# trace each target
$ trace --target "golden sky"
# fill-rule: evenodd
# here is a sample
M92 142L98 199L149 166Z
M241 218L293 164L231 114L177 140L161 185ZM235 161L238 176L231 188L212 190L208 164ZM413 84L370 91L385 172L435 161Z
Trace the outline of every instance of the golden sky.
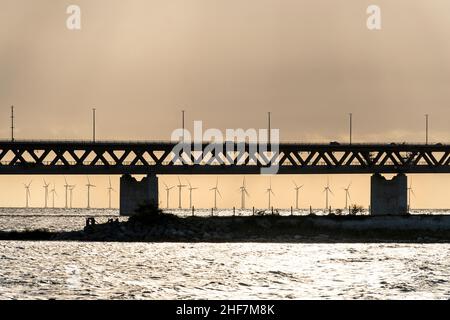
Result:
M446 0L398 0L394 1L330 0L80 0L65 1L43 0L0 0L0 138L9 138L9 106L16 106L16 138L21 139L87 139L91 137L91 107L97 107L97 139L169 139L172 130L180 126L180 109L186 109L187 128L191 128L193 120L202 120L205 128L265 128L266 112L271 110L273 128L280 128L281 140L326 142L347 140L347 113L354 113L354 142L424 141L424 113L430 113L430 141L447 143L450 99L450 18L450 2ZM322 190L327 176L277 177L272 178L275 192L274 205L288 207L293 201L292 179L305 184L303 206L324 206ZM446 188L450 182L448 176L419 176L414 176L415 197L412 202L418 207L450 207ZM330 200L333 206L342 206L344 199L343 187L353 180L352 197L356 203L367 205L369 200L369 176L331 176L336 196ZM2 177L0 181L0 206L19 206L24 204L23 184L29 177ZM239 205L238 188L242 177L222 177L221 181L224 197L221 206ZM252 197L248 205L266 206L264 191L268 183L268 177L247 177ZM212 197L207 190L214 182L214 177L192 177L190 181L203 187L197 193L197 206L211 207ZM371 4L380 5L382 17L382 30L372 32L366 28L366 7ZM66 7L71 4L80 5L82 29L74 32L66 28ZM93 177L99 187L94 191L96 207L107 204L107 177ZM42 177L34 177L31 205L42 205ZM75 205L85 205L85 177L75 177L74 182L80 187L75 195ZM59 185L59 203L63 203L62 177L46 177ZM177 177L160 177L173 185ZM176 206L176 196L174 191L171 198ZM117 186L118 177L112 177Z

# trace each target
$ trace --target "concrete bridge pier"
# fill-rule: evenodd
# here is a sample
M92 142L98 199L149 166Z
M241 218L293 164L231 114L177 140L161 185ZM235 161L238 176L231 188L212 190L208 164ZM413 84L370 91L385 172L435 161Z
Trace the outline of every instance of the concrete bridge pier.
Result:
M407 201L407 176L404 174L398 174L390 180L377 173L371 176L371 192L370 215L404 215L408 214Z
M155 174L148 175L140 181L128 174L125 174L120 179L120 215L127 216L133 215L136 209L143 204L153 204L157 207L159 203L158 198L158 178Z

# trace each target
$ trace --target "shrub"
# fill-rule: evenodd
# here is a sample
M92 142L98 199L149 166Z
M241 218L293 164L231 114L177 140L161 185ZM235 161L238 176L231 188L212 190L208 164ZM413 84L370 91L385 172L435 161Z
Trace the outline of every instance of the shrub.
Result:
M354 204L350 207L350 215L355 215L363 211L364 210L363 206Z
M135 211L135 214L130 217L128 221L131 223L135 223L137 222L143 224L149 224L154 223L162 219L169 218L174 218L174 215L165 213L165 212L152 203L141 204Z

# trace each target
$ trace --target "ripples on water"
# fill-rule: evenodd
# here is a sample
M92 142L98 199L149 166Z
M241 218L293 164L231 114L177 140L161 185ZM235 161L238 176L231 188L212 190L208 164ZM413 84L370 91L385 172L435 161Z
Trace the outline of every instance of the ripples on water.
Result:
M308 244L224 243L218 244L198 243L102 243L0 241L0 299L21 299L142 299L337 299L448 299L450 295L450 244ZM62 212L54 212L55 217L36 219L36 212L31 210L20 213L26 218L16 220L12 225L21 221L21 227L29 226L30 220L39 225L51 224L57 229L74 229L74 221L83 227L85 215L92 215L107 219L108 214L117 216L117 211L107 212L100 210L87 212L82 210L77 213L61 217ZM0 216L1 228L5 230L5 225L12 215L4 212Z
M384 244L267 244L245 243L241 244L137 243L21 242L2 242L0 258L0 298L22 298L91 299L95 298L108 299L295 299L335 298L339 299L448 298L450 294L449 278L450 272L450 245Z

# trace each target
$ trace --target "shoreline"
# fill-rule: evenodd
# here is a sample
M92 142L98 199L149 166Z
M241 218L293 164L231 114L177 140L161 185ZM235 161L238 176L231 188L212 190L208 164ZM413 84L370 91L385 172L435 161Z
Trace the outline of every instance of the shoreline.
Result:
M180 217L169 214L162 214L155 216L149 216L142 219L131 219L127 221L88 225L83 230L54 232L43 230L13 231L0 231L0 241L72 241L95 242L180 242L227 243L250 242L273 243L450 243L450 215L366 216L279 216L275 215L255 216L219 217Z

